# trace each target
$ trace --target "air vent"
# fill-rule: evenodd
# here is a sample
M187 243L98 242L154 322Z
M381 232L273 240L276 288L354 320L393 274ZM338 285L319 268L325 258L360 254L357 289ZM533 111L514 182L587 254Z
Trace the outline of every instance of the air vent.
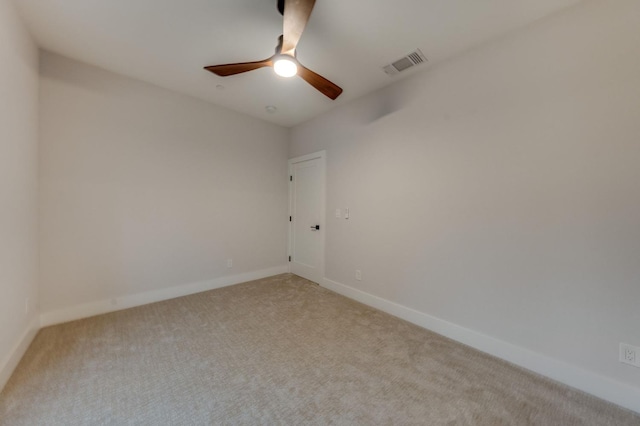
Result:
M384 72L389 75L392 76L422 63L427 62L427 59L419 49L415 51L410 53L404 57L384 67L383 68Z

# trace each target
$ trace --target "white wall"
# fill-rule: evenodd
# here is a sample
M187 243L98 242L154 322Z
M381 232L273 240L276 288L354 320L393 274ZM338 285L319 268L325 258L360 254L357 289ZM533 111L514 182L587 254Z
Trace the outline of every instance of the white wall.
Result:
M286 266L287 168L288 130L141 82L73 61L44 51L41 57L41 168L40 184L41 300L46 324L78 315L64 315L65 310L88 304L104 310L104 302L131 296L233 275L239 275ZM233 259L233 268L227 268L226 259ZM98 313L89 309L84 314Z
M0 389L2 388L37 328L37 229L38 225L37 212L38 155L37 150L38 128L38 50L25 29L11 3L6 0L0 0ZM25 313L25 302L28 297L30 306L29 312Z
M562 362L599 377L640 390L640 370L618 363L618 343L625 342L640 346L640 29L640 1L620 0L613 2L589 1L333 111L293 129L290 158L324 149L328 150L326 278ZM351 208L350 220L334 218L335 208ZM354 270L362 269L363 281L355 281Z

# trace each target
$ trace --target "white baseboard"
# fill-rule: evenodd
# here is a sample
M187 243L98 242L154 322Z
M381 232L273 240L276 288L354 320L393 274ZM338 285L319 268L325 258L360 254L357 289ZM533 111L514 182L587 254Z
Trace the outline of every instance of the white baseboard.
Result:
M324 278L321 285L335 292L385 312L489 354L593 395L636 412L640 413L640 389L611 379L564 362L529 350L475 331L373 295L337 282Z
M246 282L288 272L288 264L270 268L188 284L120 297L97 301L58 310L42 313L40 319L41 326L44 327L111 312L161 301Z
M35 317L28 326L20 338L5 358L0 365L0 392L3 389L20 361L39 330L40 326L38 317Z

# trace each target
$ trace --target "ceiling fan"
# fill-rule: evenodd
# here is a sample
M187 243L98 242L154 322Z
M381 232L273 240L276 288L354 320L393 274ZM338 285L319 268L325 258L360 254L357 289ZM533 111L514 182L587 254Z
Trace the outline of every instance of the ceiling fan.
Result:
M259 61L208 66L205 69L219 76L229 76L246 72L265 67L273 67L275 72L282 77L291 77L298 75L308 83L334 101L343 91L340 87L316 73L306 68L297 61L296 48L315 4L315 0L278 0L278 8L283 17L283 33L280 37L274 55L267 59Z

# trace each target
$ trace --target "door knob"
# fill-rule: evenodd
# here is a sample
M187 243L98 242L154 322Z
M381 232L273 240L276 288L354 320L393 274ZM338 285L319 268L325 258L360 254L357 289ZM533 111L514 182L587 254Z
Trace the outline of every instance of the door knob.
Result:
M310 228L314 231L318 230L320 229L320 225L312 225Z

